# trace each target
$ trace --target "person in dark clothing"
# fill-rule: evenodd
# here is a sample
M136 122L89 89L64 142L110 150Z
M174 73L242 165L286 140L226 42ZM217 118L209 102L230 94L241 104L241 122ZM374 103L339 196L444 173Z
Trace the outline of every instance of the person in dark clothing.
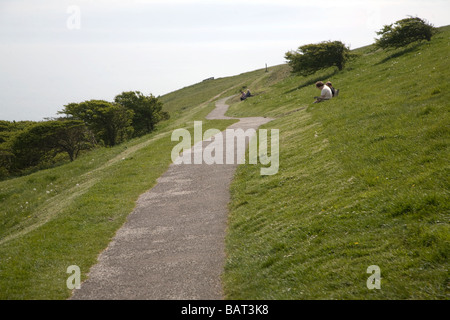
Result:
M241 95L240 100L242 101L249 97L251 97L251 93L249 89L248 89L246 93L241 90L240 93L241 91Z
M326 85L331 89L332 93L332 97L334 97L336 92L335 88L333 87L331 82L329 81L325 83L327 84Z

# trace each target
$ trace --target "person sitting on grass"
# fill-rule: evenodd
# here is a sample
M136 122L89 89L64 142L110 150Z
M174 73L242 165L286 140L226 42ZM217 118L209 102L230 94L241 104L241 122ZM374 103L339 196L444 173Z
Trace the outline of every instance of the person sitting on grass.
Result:
M317 100L313 102L315 103L318 103L323 101L328 100L332 98L332 93L331 89L327 86L321 81L319 81L315 83L317 89L321 90L321 96L319 97L313 97Z
M241 95L240 100L242 101L249 97L251 97L251 94L249 88L245 94L241 89L240 93L241 91Z
M333 87L331 82L329 80L325 85L329 87L331 89L332 93L332 97L336 96L335 95L335 88Z

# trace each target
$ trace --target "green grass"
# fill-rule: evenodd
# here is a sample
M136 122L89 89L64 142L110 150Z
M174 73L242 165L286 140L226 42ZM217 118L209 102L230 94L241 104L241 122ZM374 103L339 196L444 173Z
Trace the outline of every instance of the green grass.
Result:
M251 72L196 84L161 97L165 110L170 112L171 120L160 123L154 133L111 148L101 148L85 154L74 162L0 183L0 299L66 299L71 293L66 286L68 265L79 265L83 279L133 208L138 196L155 185L157 178L169 167L171 150L177 142L170 142L170 133L177 128L193 129L193 120L204 120L203 127L223 129L235 120L205 121L204 117L212 110L216 99L236 94L246 86L256 95L242 102L236 96L227 115L242 117L251 116L268 116L276 119L262 127L280 129L280 168L277 175L261 177L258 165L240 165L231 188L232 197L226 242L227 258L223 281L228 299L448 299L449 207L448 193L449 187L449 95L447 89L449 78L448 52L450 37L450 28L446 27L430 42L393 52L373 51L371 45L354 51L360 55L340 73L331 68L308 77L291 76L286 65ZM316 80L330 80L341 90L339 98L319 104L310 104L318 91L313 85ZM366 268L377 264L381 269L381 290L368 290Z
M66 281L70 274L66 273L67 268L72 265L80 266L83 281L91 266L96 263L98 254L105 249L119 227L123 225L128 214L132 212L138 196L155 185L156 179L166 171L171 162L171 150L179 142L170 139L173 128L186 128L193 132L193 120L203 120L204 131L210 128L224 129L236 120L204 120L205 116L215 107L213 102L205 102L180 115L175 115L171 120L161 124L154 133L111 148L101 148L85 154L72 163L41 171L22 177L0 182L0 299L67 299L72 292L66 287Z
M187 113L194 106L214 100L219 94L223 97L239 94L239 91L244 88L250 88L252 93L259 94L267 87L284 79L288 72L284 65L269 68L269 72L266 73L264 69L257 70L230 77L220 78L200 83L172 92L160 98L164 103L164 110L177 115Z
M449 179L450 95L446 86L450 81L449 51L450 27L445 27L432 41L394 52L375 51L371 46L355 50L360 55L341 72L329 69L308 77L290 76L268 88L265 93L242 102L233 99L228 116L269 116L277 119L262 127L280 129L280 168L278 174L271 176L259 176L259 166L243 165L239 167L231 188L232 195L228 231L226 240L227 260L223 278L227 299L449 299L448 255L450 251L449 202ZM340 93L338 98L319 104L312 104L314 96L319 94L313 83L317 80L331 80ZM377 264L381 270L381 290L369 290L366 285L367 267Z
M193 132L193 121L203 120L203 130L213 128L222 130L238 120L205 120L205 116L214 108L216 99L239 93L240 88L258 82L271 83L281 80L281 76L275 76L280 67L274 67L267 73L262 69L232 77L222 78L197 84L160 97L171 116L170 120L159 123L155 132L112 148L100 148L84 154L72 163L67 163L54 168L36 172L29 175L0 182L0 299L67 299L72 292L66 287L67 267L74 265L80 266L83 281L91 266L96 263L99 253L105 249L117 230L125 221L128 214L132 212L138 196L156 184L156 179L166 171L171 162L171 150L178 142L172 142L170 136L174 129L185 128Z

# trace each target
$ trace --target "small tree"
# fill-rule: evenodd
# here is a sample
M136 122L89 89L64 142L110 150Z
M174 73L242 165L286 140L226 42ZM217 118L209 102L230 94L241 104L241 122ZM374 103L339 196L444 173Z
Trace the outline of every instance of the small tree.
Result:
M375 32L381 37L379 39L375 39L375 45L380 48L384 49L389 48L397 48L406 46L411 43L424 40L430 41L432 36L436 33L436 28L422 19L417 17L413 17L409 17L398 21L389 25L385 25L379 32Z
M0 179L4 178L10 175L10 173L14 171L16 158L14 153L12 149L13 144L17 136L23 132L36 124L36 122L30 121L18 121L20 122L12 121L14 122L0 120Z
M65 114L70 118L79 120L83 120L86 125L94 134L98 140L103 140L106 145L113 146L125 140L132 135L133 129L131 124L134 113L132 110L127 109L122 105L101 100L91 100L80 103L71 103L65 106L64 110L58 112L61 114Z
M48 143L54 147L54 149L67 153L71 161L75 160L78 156L80 151L91 149L95 144L95 139L92 134L87 128L81 120L66 120L64 121L53 121L49 122L52 130L48 136Z
M137 135L149 133L154 130L155 124L161 120L167 118L168 114L161 111L162 107L162 102L157 98L152 95L146 96L138 91L131 91L127 92L123 92L115 97L115 102L134 112L134 115L132 121L132 125Z
M58 121L49 121L39 122L18 134L14 139L12 146L12 150L15 157L14 160L16 168L21 169L36 166L42 163L44 159L51 159L61 152L66 152L72 162L76 158L81 150L86 150L92 147L94 143L92 136L82 121L76 120Z
M301 74L306 76L312 74L321 69L336 66L341 71L344 67L346 62L350 57L350 52L349 48L339 41L327 41L316 44L311 44L300 46L297 51L290 51L285 54L285 57L289 64L292 68L292 72Z

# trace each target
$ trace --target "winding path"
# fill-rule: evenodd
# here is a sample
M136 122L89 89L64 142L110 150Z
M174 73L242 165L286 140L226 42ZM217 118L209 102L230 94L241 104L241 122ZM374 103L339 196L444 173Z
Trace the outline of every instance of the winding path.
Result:
M97 264L91 268L88 279L81 284L81 289L74 290L71 299L138 299L161 300L177 299L188 300L195 299L214 300L223 299L221 276L225 261L225 236L228 212L227 205L230 199L229 186L237 166L236 164L213 165L201 164L171 164L167 172L160 177L157 184L149 191L141 195L133 212L129 215L125 224L120 228L107 248L100 254ZM242 118L228 129L256 129L261 125L270 121L269 118ZM225 104L229 97L216 101L216 108L208 115L206 119L234 119L224 115L229 106ZM208 144L203 142L203 149Z

